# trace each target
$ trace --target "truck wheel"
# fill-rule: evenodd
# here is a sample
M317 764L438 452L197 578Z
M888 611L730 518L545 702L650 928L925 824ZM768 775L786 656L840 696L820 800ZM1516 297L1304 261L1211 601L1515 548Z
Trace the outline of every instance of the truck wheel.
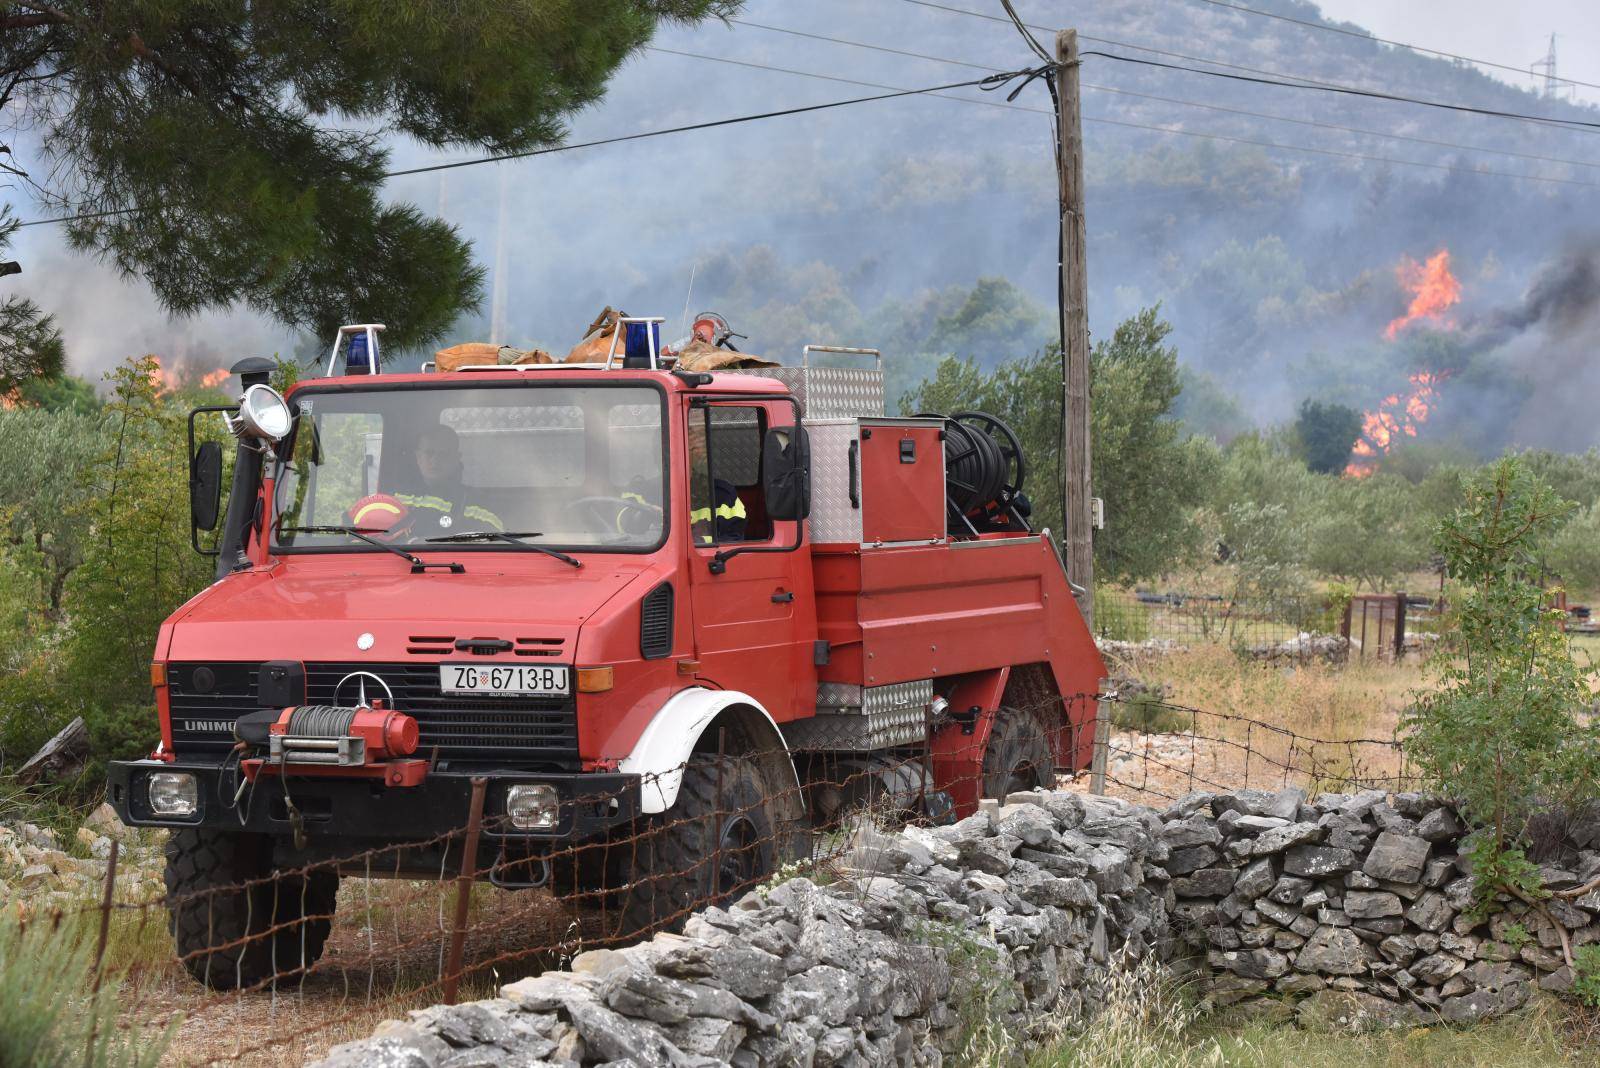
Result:
M181 963L195 979L216 991L250 987L269 980L297 981L321 955L329 935L339 879L335 872L324 870L272 878L271 843L268 836L194 828L174 832L166 845L165 883L169 904L169 922Z
M984 754L981 797L1004 799L1008 793L1044 788L1054 789L1054 756L1048 729L1039 716L1008 706L1001 706L996 715Z
M680 929L690 913L725 901L757 885L777 868L779 850L777 808L755 764L744 757L697 754L686 768L675 806L645 823L634 848L612 848L628 879L619 897L614 936L628 939L659 929Z

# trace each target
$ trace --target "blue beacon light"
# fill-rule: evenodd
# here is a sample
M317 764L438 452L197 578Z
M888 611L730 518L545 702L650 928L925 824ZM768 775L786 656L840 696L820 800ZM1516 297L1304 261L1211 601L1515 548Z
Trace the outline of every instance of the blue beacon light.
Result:
M653 322L626 322L625 326L624 351L624 367L650 367L652 363L652 354L660 352L660 324Z
M346 355L344 374L370 374L372 370L372 355L369 350L368 339L365 333L351 335L348 343Z

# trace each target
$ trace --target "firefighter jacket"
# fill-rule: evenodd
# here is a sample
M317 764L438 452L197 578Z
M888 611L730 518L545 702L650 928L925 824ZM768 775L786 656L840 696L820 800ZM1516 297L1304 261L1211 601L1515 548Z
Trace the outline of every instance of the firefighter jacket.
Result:
M453 503L441 496L430 494L395 494L396 498L412 510L416 518L414 525L429 534L434 529L446 534L459 522L466 520L483 527L501 530L505 528L498 516L481 506L465 504L459 501Z
M711 544L715 542L735 542L744 540L747 516L744 504L738 497L736 487L722 479L716 479L714 489L715 504L713 524L713 509L709 507L697 507L690 512L690 523L694 541L698 544Z

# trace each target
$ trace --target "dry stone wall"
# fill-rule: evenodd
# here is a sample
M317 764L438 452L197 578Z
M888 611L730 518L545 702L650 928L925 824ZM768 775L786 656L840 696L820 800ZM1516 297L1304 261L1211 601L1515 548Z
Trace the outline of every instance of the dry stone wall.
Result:
M1297 1004L1305 1024L1388 1025L1429 1021L1470 1022L1521 1007L1536 988L1564 992L1573 982L1554 920L1570 932L1573 945L1600 942L1600 891L1547 902L1541 910L1508 899L1485 920L1472 915L1471 839L1449 805L1414 794L1323 794L1310 803L1299 789L1275 793L1252 791L1190 795L1163 812L1174 935L1206 956L1208 997L1218 1005L1262 1003L1281 1009L1285 995L1309 995ZM1572 827L1542 872L1547 887L1574 888L1600 875L1599 823Z
M1113 960L1155 950L1167 933L1164 827L1155 812L1119 801L1059 792L1018 795L950 826L890 833L861 829L834 882L797 878L747 894L727 909L712 908L690 919L682 936L663 934L626 950L594 950L576 957L569 972L549 973L503 986L500 997L454 1007L432 1007L380 1026L374 1037L333 1049L323 1067L472 1068L491 1065L575 1066L941 1065L977 1026L1024 1040L1044 1026L1096 1010Z
M503 986L499 997L454 1007L436 1006L379 1026L373 1037L333 1049L322 1067L461 1068L508 1064L524 1066L923 1066L960 1062L963 1043L979 1028L1021 1044L1099 1009L1111 967L1155 951L1195 970L1214 1005L1295 1014L1305 1026L1370 1027L1438 1020L1466 1022L1516 1009L1539 988L1558 992L1572 983L1557 930L1543 914L1514 903L1485 922L1467 916L1472 889L1463 824L1449 806L1412 794L1326 794L1313 801L1291 790L1192 794L1163 811L1067 792L1017 794L949 827L857 831L850 851L822 877L788 879L691 918L682 935L663 934L627 949L584 952L565 970ZM1574 887L1600 874L1600 827L1575 827L1543 874L1552 887ZM1579 945L1600 941L1600 891L1545 905Z

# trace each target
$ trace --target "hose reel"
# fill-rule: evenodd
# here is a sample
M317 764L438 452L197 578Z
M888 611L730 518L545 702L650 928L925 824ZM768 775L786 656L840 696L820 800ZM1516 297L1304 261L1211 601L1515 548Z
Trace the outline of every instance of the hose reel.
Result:
M946 498L950 535L967 537L994 530L1029 531L1028 517L1031 513L1031 503L1023 493L1027 467L1018 438L1007 424L986 412L959 411L946 416L925 412L922 417L943 419L945 432Z

